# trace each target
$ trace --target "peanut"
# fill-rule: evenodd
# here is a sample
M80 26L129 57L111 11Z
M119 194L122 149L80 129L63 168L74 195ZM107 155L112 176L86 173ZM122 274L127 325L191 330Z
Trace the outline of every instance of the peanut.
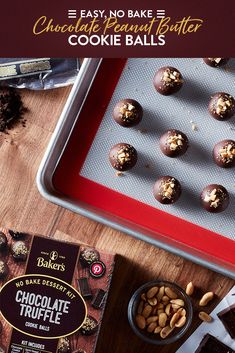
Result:
M150 323L150 324L147 328L147 332L151 333L156 329L157 325L157 323L154 322Z
M168 296L164 295L162 298L162 301L165 305L169 303L170 299Z
M152 311L152 307L149 305L147 305L144 309L142 313L142 315L145 319L149 317Z
M159 332L163 329L159 326L157 326L154 331L154 335L155 334L161 333Z
M186 316L181 316L179 320L176 322L175 327L180 328L184 326L186 322Z
M138 306L137 312L138 314L142 314L144 307L144 302L142 301L141 300Z
M169 305L168 303L165 309L165 313L169 316L170 316L172 310L172 306L169 302Z
M212 292L208 292L204 294L200 300L199 303L200 306L206 306L214 297L214 293Z
M171 302L170 303L178 305L179 307L183 307L185 304L183 300L181 299L173 299L169 301Z
M160 302L163 296L164 296L165 288L163 285L161 288L160 286L160 288L156 297L157 297L158 302Z
M194 291L194 287L193 282L189 282L187 286L186 287L186 294L190 296L192 295Z
M178 321L180 317L180 314L176 312L172 317L170 321L170 327L173 328L175 327L175 325Z
M181 315L179 316L186 316L186 310L185 309L181 307L181 308L176 311Z
M212 321L212 317L208 314L205 312L202 311L198 313L200 314L198 315L201 320L206 322L210 322Z
M141 294L141 299L146 302L146 294L144 293Z
M164 313L164 310L162 309L158 309L157 312L158 317L161 313Z
M146 324L145 318L141 315L138 314L135 319L136 319L136 323L139 328L143 330L144 328L145 330Z
M157 293L159 289L158 287L153 287L151 288L147 291L146 296L149 300L150 299L156 296Z
M173 299L177 299L178 296L177 295L170 287L166 287L165 289L165 293L169 298Z
M147 318L146 322L148 326L150 323L157 322L158 318L158 316L149 316L151 317Z
M152 306L158 305L157 304L157 298L150 298L152 299L148 299L148 303Z
M161 313L159 316L158 323L159 321L159 326L163 327L162 328L166 326L167 317L166 313Z
M165 339L173 330L173 327L172 329L169 325L163 328L162 329L160 333L161 338Z

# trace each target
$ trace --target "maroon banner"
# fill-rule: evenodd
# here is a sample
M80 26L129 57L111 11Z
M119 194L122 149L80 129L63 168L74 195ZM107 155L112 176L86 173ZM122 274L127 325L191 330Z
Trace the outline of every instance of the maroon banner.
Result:
M233 0L228 0L224 2L199 0L195 1L140 1L84 1L47 1L43 0L35 2L24 0L18 2L3 2L0 15L1 56L8 57L36 57L49 56L58 57L62 56L75 57L159 57L169 56L174 57L179 56L183 57L208 56L215 57L219 56L228 57L235 56L235 33L234 29L235 17L235 4Z

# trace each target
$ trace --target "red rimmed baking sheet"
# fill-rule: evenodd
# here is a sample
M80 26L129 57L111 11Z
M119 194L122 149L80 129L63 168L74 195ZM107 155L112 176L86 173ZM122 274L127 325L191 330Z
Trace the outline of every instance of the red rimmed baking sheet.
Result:
M153 239L159 240L179 248L190 253L194 256L199 256L213 262L228 268L233 271L235 270L235 242L227 238L169 214L119 193L87 179L79 175L81 169L94 138L101 122L108 104L127 60L121 59L104 59L100 67L88 96L85 102L75 127L68 143L55 172L53 179L53 184L56 189L72 200L91 206L100 214L104 216L131 227L134 231L141 232Z

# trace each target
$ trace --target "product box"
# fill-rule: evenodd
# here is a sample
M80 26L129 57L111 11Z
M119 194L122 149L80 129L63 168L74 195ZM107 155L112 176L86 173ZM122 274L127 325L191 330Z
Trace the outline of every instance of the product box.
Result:
M114 263L114 255L103 253L93 248L79 244L63 242L40 236L23 233L5 229L0 229L0 283L1 287L0 300L1 319L0 324L0 352L19 353L63 353L75 351L79 353L93 353L95 348L110 285Z

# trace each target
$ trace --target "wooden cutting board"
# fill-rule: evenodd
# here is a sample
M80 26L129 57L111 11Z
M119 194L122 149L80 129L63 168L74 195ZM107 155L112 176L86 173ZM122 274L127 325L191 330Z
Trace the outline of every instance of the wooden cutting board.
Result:
M55 90L36 92L24 90L21 94L24 102L28 109L26 127L18 126L7 134L0 134L0 224L8 228L51 236L58 230L57 236L64 239L64 234L69 234L72 241L81 241L104 250L114 252L120 255L117 259L110 296L97 348L96 353L104 353L108 352L115 353L153 353L157 352L174 353L177 346L171 346L160 348L146 344L136 337L129 326L126 313L129 299L134 290L146 281L161 278L175 281L183 287L192 279L198 288L197 297L204 291L213 290L218 295L209 308L211 310L233 285L234 281L153 246L91 220L52 204L43 198L38 192L35 181L36 174L41 160L70 91L70 87Z

